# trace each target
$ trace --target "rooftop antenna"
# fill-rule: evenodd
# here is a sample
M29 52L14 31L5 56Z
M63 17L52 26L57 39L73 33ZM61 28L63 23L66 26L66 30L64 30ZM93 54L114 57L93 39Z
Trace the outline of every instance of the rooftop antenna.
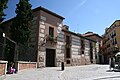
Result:
M76 27L78 33L79 31L79 24L77 24L77 29Z

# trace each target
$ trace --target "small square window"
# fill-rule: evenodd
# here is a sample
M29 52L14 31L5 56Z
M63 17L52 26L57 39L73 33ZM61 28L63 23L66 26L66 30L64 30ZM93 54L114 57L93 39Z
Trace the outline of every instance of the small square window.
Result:
M66 63L69 64L70 64L70 60L67 60Z

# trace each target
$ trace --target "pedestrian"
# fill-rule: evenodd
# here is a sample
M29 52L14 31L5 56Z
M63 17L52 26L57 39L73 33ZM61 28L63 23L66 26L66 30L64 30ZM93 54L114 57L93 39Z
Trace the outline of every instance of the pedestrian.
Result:
M111 56L109 59L109 68L111 71Z
M11 74L16 73L16 69L14 68L14 64L15 63L11 62L9 68L8 67L8 72L6 73Z
M115 58L113 56L112 61L112 67L114 71L115 68Z
M112 57L109 59L110 71L112 67L113 71L115 68L115 59L116 58Z

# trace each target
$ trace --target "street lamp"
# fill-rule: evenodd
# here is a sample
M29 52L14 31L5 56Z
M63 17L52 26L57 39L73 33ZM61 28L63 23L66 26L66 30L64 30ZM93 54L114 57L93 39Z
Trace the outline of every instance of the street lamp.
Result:
M4 34L6 33L3 33L3 37L7 39L16 45L17 43L13 40L9 38L9 37Z
M4 41L3 47L2 56L4 57L5 50L6 40L6 39L15 44L15 48L14 55L14 61L18 60L18 54L16 53L17 47L17 43L13 40L9 38L9 37L4 34L6 33L3 33Z

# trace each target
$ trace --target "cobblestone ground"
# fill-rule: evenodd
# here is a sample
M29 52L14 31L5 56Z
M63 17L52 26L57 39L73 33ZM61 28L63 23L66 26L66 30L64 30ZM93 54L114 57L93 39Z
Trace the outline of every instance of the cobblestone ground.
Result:
M59 70L62 68L58 67L44 68L35 69L31 69L20 71L20 72L16 74L6 75L6 78L3 80L120 80L120 72L114 72L109 70L109 66L107 65L86 65L84 66L69 67L65 67L65 70L63 71Z

